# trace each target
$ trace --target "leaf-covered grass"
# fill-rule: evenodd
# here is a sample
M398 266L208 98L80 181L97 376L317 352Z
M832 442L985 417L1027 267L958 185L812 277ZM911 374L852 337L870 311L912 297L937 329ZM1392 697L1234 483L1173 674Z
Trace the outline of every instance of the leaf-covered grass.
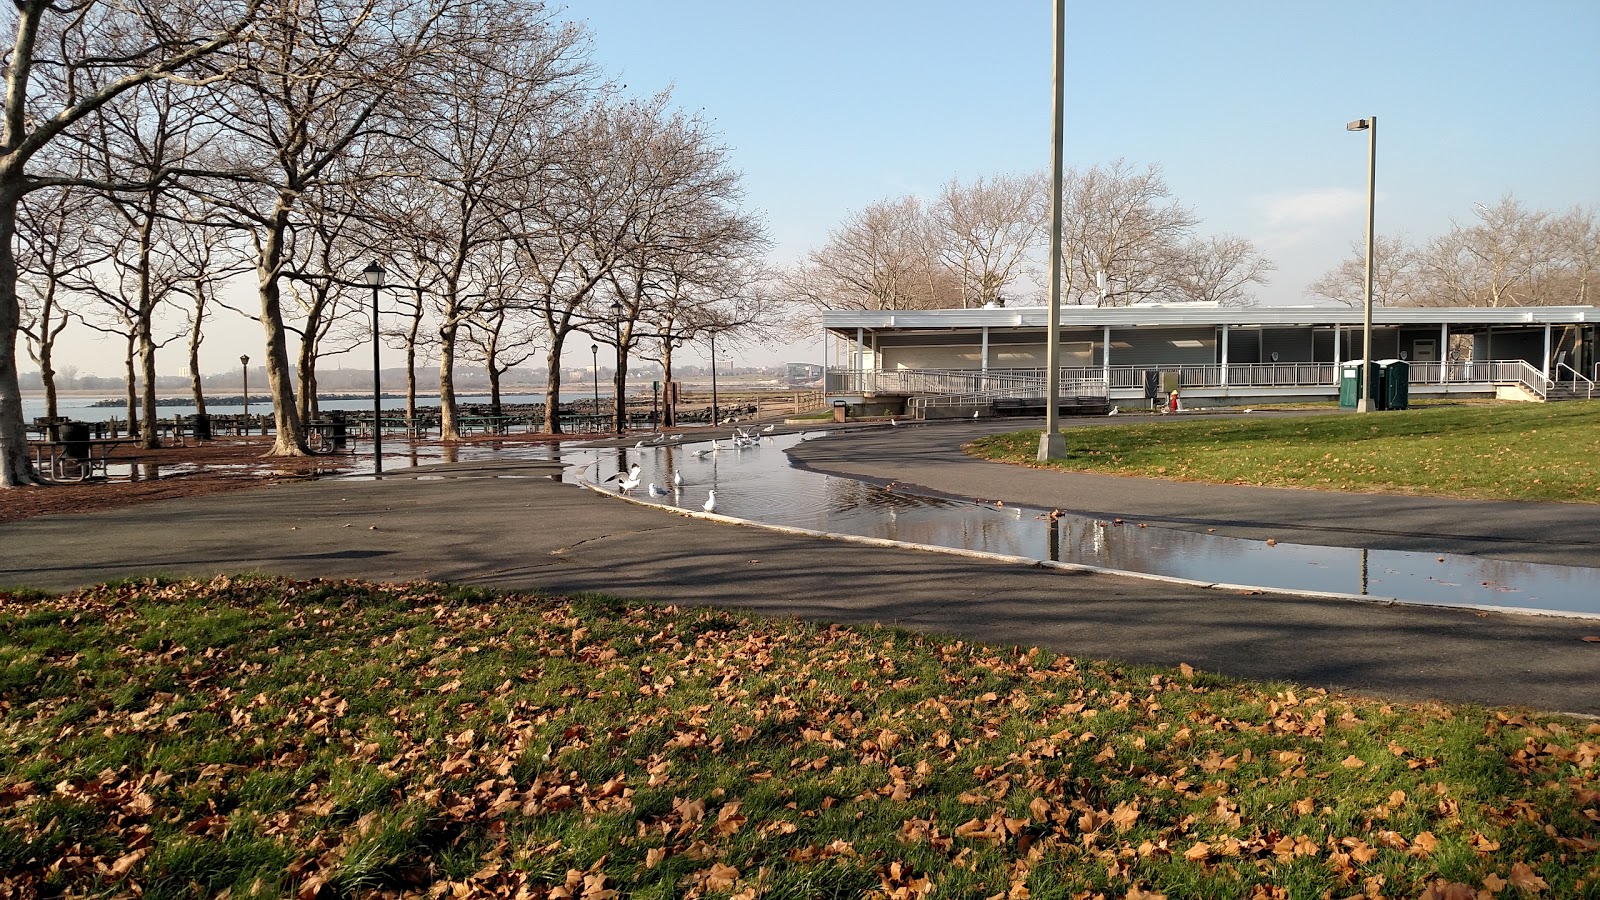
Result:
M878 629L854 629L705 611L407 585L218 578L208 583L131 582L58 597L0 595L0 896L206 896L837 897L1276 897L1593 895L1600 884L1600 727L1549 716L1436 705L1387 704L1287 686L1238 683L1202 673L1129 667Z
M1376 413L1294 417L1165 419L1158 422L1065 430L1067 456L1048 465L1069 470L1184 480L1349 491L1364 491L1475 498L1600 503L1600 401L1477 407L1438 407ZM994 435L967 444L968 451L983 458L1037 466L1038 431Z

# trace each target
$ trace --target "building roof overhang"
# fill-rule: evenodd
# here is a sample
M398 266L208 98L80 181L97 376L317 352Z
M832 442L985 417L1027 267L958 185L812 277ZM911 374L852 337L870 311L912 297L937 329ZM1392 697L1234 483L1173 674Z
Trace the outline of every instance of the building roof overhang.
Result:
M1359 308L1324 306L1233 308L1147 305L1111 308L1064 306L1061 311L1062 327L1218 326L1255 326L1362 325L1364 312ZM1046 307L1007 307L990 309L899 310L868 311L824 310L822 326L830 331L867 330L958 330L988 328L1042 329L1048 326ZM1590 306L1499 308L1471 307L1374 307L1374 325L1538 326L1600 323L1600 309Z

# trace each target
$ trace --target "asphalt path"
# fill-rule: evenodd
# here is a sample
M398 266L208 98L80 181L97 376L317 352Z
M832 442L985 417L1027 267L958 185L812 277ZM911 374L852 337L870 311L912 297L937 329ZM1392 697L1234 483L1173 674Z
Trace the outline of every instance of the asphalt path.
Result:
M393 473L380 480L334 479L275 485L241 493L152 503L87 515L51 516L0 525L0 585L65 590L122 577L256 572L303 578L424 579L557 594L594 592L658 603L711 605L853 624L878 623L998 643L1042 646L1076 656L1171 666L1181 662L1236 677L1290 682L1401 699L1439 699L1600 715L1600 644L1583 642L1600 624L1587 620L1314 599L1199 588L1110 575L1054 571L1024 565L805 537L709 521L622 501L562 482L555 463L510 460L437 465ZM806 443L800 454L810 466L942 489L954 496L1081 499L1072 509L1109 512L1170 502L1170 486L1115 479L1118 487L1096 495L1076 477L960 459L958 444L996 423L878 428ZM1450 538L1481 550L1562 554L1593 545L1536 531L1497 543L1489 530ZM1216 510L1240 521L1227 528L1286 528L1312 516L1254 514L1238 501ZM1336 495L1283 492L1298 497L1303 511L1326 511ZM1327 531L1300 524L1309 534L1369 534L1351 520ZM1392 518L1383 523L1384 540L1424 542L1430 536L1396 534ZM1207 510L1185 506L1171 516L1203 521ZM1281 529L1279 539L1306 539Z

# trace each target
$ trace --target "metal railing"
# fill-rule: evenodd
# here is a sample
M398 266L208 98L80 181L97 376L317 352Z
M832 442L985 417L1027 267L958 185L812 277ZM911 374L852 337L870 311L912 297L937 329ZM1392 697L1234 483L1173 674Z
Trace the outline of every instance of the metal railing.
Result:
M1587 399L1594 399L1596 382L1586 377L1571 366L1564 363L1558 363L1556 370L1556 383L1564 382L1572 396L1582 395ZM1559 376L1563 370L1571 374L1571 379L1563 379ZM1600 375L1599 370L1596 375Z
M1326 362L1158 366L1077 366L1060 368L1063 395L1069 394L1068 384L1098 385L1100 391L1143 390L1145 372L1177 373L1179 389L1324 387L1336 391L1345 365ZM934 369L911 369L876 371L828 371L826 384L830 393L893 393L960 397L964 400L937 405L957 405L961 402L981 402L981 397L1043 397L1045 371L1041 368L978 371ZM1521 386L1541 398L1547 396L1551 383L1538 368L1521 360L1410 363L1409 382L1415 385L1470 383ZM1561 367L1577 378L1593 384L1568 366Z
M1008 387L985 391L956 394L922 395L909 398L907 402L908 415L919 419L925 410L933 408L990 405L997 400L1016 399L1044 401L1046 392L1043 376L1035 379L1017 379L1017 383ZM1066 398L1091 398L1098 401L1106 401L1109 395L1105 381L1098 376L1091 378L1062 378L1059 388L1059 396Z

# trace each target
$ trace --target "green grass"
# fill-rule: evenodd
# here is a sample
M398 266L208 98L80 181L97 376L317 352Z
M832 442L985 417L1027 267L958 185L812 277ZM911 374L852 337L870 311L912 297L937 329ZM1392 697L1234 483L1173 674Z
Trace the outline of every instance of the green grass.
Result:
M1281 685L1238 683L1203 673L1122 666L880 629L856 629L586 598L538 598L440 587L218 578L208 583L127 583L51 599L0 594L0 662L7 674L0 721L0 895L299 896L479 895L549 897L890 897L1404 897L1459 884L1478 890L1516 882L1552 896L1593 896L1600 888L1600 724L1463 707L1390 704Z
M1482 407L1438 407L1376 413L1249 418L1182 418L1130 425L1066 429L1067 457L1047 465L1076 471L1237 484L1477 498L1600 503L1600 401ZM984 458L1037 466L1038 431L990 436L967 445L968 452Z

